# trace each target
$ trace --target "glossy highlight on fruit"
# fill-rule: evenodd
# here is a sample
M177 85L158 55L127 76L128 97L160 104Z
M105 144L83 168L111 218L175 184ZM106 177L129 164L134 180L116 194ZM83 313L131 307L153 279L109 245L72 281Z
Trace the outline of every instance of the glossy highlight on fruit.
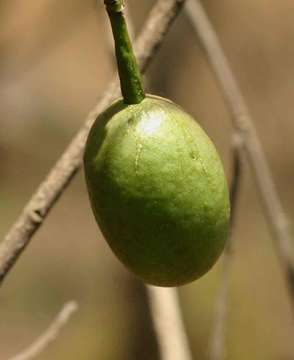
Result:
M206 273L214 264L223 250L229 229L229 195L221 161L211 141L195 120L178 106L166 99L148 95L141 103L127 106L122 100L115 101L109 108L99 115L91 130L87 141L84 159L86 181L92 208L97 222L109 245L118 258L132 271L146 282L157 286L179 286L194 280Z

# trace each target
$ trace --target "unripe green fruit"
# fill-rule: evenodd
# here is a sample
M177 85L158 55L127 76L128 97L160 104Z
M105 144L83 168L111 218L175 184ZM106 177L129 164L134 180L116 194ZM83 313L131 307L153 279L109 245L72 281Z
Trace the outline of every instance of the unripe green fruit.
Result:
M147 283L162 286L178 286L198 278L207 272L217 260L223 250L229 227L229 199L227 185L221 162L213 144L195 120L170 100L148 95L140 104L127 105L121 100L117 101L98 117L89 134L84 159L86 180L93 211L98 224L112 250L124 264Z

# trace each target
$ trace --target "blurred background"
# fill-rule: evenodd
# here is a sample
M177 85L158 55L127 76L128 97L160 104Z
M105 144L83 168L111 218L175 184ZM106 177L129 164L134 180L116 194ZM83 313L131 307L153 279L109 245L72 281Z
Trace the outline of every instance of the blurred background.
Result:
M0 240L4 236L24 205L76 132L105 89L115 67L108 22L101 1L87 0L1 0L0 8ZM94 221L89 205L83 175L80 171L6 280L0 292L0 359L4 360L26 347L46 328L66 300L76 299L81 307L58 338L39 359L48 360L88 360L158 359L158 351L143 285L118 262L104 241ZM293 119L294 71L294 4L292 0L225 0L221 1L205 0L204 4L219 35L252 113L284 205L291 219L294 215L294 148L292 140L294 125ZM229 310L226 326L227 360L289 360L294 358L293 330L294 324L289 301L270 233L268 229L250 171L245 163L235 229L233 270L230 277ZM149 91L172 99L196 117L214 141L223 159L227 175L230 180L230 159L231 123L219 90L187 17L182 13L177 19L148 71L146 83ZM213 270L199 280L179 289L184 319L195 360L206 360L222 264L220 260ZM140 29L154 1L128 0L136 32Z

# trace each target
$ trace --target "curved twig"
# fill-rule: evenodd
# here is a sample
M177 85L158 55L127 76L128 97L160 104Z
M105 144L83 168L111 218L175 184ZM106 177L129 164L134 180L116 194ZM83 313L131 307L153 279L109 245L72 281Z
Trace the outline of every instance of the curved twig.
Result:
M234 225L235 221L237 203L240 191L240 186L242 167L240 148L241 144L238 138L234 138L232 147L233 157L233 171L230 189L231 209L231 216L230 220L231 224L230 229L230 236L223 257L222 270L219 291L216 301L215 313L209 347L209 356L210 360L221 360L225 359L225 325L227 316L228 302L229 284L232 262L233 251L232 246Z
M72 315L76 312L78 308L78 304L74 301L69 301L71 302L66 303L51 324L45 332L36 339L34 343L31 344L28 348L17 355L8 360L31 360L39 355L54 341L55 341L63 327L66 325Z

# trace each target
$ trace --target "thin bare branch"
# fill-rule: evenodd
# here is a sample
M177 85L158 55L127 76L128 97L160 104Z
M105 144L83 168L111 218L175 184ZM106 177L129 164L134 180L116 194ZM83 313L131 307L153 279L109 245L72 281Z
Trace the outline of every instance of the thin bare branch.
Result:
M71 302L66 303L46 331L36 339L34 343L30 345L27 349L23 351L19 354L9 359L10 360L31 360L35 358L39 355L54 341L55 341L63 327L67 324L71 316L76 312L78 308L78 304L74 301L69 301Z
M212 331L209 344L208 353L210 360L221 360L225 359L226 355L225 344L225 328L227 316L228 304L229 282L230 278L232 261L231 256L231 250L226 249L223 256L222 271L220 280L220 284L216 300L215 307L214 321L212 327Z
M110 102L119 95L119 91L116 79L111 82L111 83L93 111L88 116L84 124L50 172L46 179L39 187L23 210L16 222L14 223L9 231L0 245L0 282L1 284L7 274L27 245L34 234L41 225L51 209L81 166L82 162L82 156L89 129L99 113L101 113ZM185 0L158 0L151 12L140 36L135 46L136 57L143 73L163 40L164 37L178 13Z
M237 136L233 141L232 152L233 150L233 171L230 189L231 209L231 218L230 237L223 256L222 270L220 282L219 292L216 299L215 313L209 347L209 356L210 360L222 360L226 358L225 347L225 327L227 316L228 303L229 283L232 265L232 261L233 251L232 247L234 224L236 212L236 207L240 191L240 185L242 168L241 155L239 148L241 144L240 140Z
M233 125L237 134L239 135L243 142L244 152L253 172L259 192L270 227L272 231L279 260L287 283L293 309L294 311L294 254L292 246L293 238L290 230L289 223L282 205L267 161L260 141L257 134L252 117L249 111L230 66L218 39L216 33L205 12L200 0L188 0L186 8L186 12L198 36L217 79L226 103L231 113Z
M149 286L147 286L147 292L156 335L160 352L160 360L192 360L192 357L181 314L177 291L177 288L164 288Z

